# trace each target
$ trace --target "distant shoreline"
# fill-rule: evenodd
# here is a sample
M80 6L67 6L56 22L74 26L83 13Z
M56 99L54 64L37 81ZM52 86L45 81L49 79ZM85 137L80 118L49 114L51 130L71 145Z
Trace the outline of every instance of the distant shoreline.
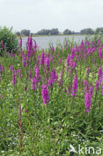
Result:
M71 34L67 35L61 34L57 34L59 35L32 35L32 37L48 37L61 36L69 36L67 37L72 36L88 36L86 37L91 36L92 36L94 35L86 34ZM21 38L26 38L29 36L21 36ZM16 37L20 38L19 36Z

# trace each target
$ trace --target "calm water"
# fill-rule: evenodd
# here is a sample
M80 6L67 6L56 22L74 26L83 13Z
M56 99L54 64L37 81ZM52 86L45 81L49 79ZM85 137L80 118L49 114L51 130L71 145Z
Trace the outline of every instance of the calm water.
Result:
M84 37L86 36L81 36L75 35L77 36L47 36L37 37L33 37L33 41L34 39L36 41L38 46L40 49L44 49L48 48L50 43L52 43L54 46L55 48L56 44L61 43L63 45L65 38L70 40L70 41L74 40L77 44L78 43L86 38ZM23 47L25 47L26 46L27 38L23 38Z

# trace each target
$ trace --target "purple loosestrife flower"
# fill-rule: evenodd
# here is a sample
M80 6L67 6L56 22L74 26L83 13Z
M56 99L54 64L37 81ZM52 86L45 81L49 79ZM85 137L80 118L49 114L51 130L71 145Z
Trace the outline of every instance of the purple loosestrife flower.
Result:
M74 59L75 55L75 48L72 48L71 53L71 58Z
M44 84L43 86L42 84L42 93L43 103L46 104L49 102L49 93L47 87L48 86Z
M20 42L19 43L21 49L22 47L22 38L20 38Z
M76 94L78 86L78 79L76 75L73 80L72 91L71 96L76 97Z
M23 69L26 65L26 58L27 57L23 56L22 61Z
M33 44L32 37L29 37L28 40L28 46L29 50L33 50L32 49Z
M10 69L13 73L14 67L13 69L13 65L12 66L11 64Z
M16 81L15 72L13 72L12 77L12 81L13 87L16 83Z
M68 53L67 60L67 66L71 65L70 64L70 55Z
M54 53L55 49L53 45L51 48Z
M39 67L37 65L35 68L35 77L38 81L39 79Z
M48 81L48 85L50 88L53 84L53 81L54 80L50 79Z
M59 64L61 64L62 60L63 59L59 58Z
M37 49L37 44L35 40L34 45L34 49Z
M103 73L101 77L101 82L102 94L103 96Z
M89 93L87 92L85 92L85 102L86 112L88 113L90 111L91 103L91 97Z
M58 76L56 72L56 69L53 69L51 73L51 79L55 82L58 78Z
M84 43L82 39L81 43L80 48L84 48Z
M15 57L15 54L12 54L12 57Z
M69 67L67 65L66 69L67 73L69 71Z
M99 55L99 59L102 59L102 49L100 48L98 53Z
M50 63L50 61L49 57L46 57L45 60L45 65L49 67Z
M94 41L91 43L92 47L95 47Z
M52 85L58 78L58 76L56 72L56 69L53 69L52 73L51 71L50 79L48 81L48 86L52 86Z
M100 46L101 42L101 40L98 40L97 42L97 46Z
M95 87L96 89L97 90L98 90L100 85L100 81L98 80L97 79Z
M90 69L91 68L87 67L86 72L87 75L89 75L90 71Z
M83 81L84 87L84 91L87 92L89 85L88 81L86 80Z
M93 86L91 85L89 89L89 94L92 98L93 94Z
M71 68L75 68L76 66L76 62L71 62L70 66Z
M102 75L102 67L99 67L98 70L98 77L101 77Z
M102 96L103 94L103 84L102 86Z

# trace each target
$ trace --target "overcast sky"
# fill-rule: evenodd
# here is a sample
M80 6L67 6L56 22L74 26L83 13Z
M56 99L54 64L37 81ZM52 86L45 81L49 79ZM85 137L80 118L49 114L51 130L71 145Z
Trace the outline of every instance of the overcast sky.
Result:
M74 31L79 31L84 28L90 27L94 29L97 27L103 27L103 0L0 0L0 26L7 26L9 27L13 26L14 31L19 31L23 29L28 29L35 33L36 32L42 29L45 29L58 28L61 32L67 28Z

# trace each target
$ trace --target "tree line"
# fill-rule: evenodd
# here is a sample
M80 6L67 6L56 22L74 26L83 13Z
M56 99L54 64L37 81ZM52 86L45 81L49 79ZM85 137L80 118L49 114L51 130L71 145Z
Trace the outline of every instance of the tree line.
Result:
M63 35L61 34L65 35L80 34L90 34L91 35L101 33L99 34L103 34L103 27L99 27L101 28L96 28L98 29L94 30L91 28L89 28L83 29L79 32L72 31L68 29L66 29L62 32L63 33L59 32L58 28L48 29L43 29L35 33L32 33L30 30L24 29L19 32L16 32L17 36L21 36L21 35L25 36L29 36L30 34L35 35L61 35L59 34Z

